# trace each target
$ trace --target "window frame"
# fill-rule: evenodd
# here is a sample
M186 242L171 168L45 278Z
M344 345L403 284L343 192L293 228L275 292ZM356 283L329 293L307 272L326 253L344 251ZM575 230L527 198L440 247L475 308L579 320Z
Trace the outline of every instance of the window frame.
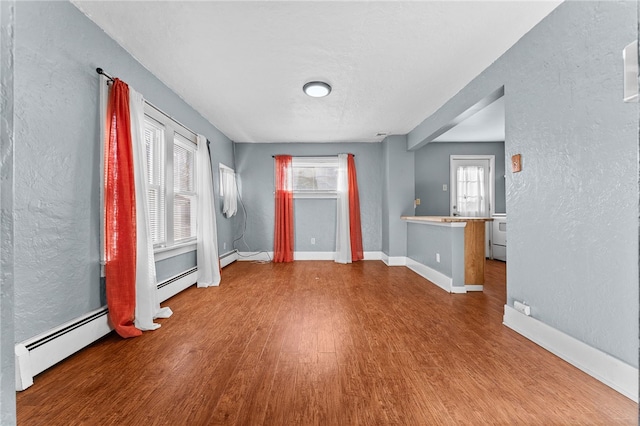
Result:
M295 176L294 168L315 168L324 167L331 168L335 167L336 175L336 180L338 171L339 164L338 155L333 156L301 157L292 156L292 175ZM336 188L332 190L305 190L297 189L295 185L296 181L294 177L292 180L292 190L294 199L298 198L303 199L337 199L337 179L336 182Z
M160 176L158 185L148 182L149 188L156 188L158 191L158 198L163 204L161 208L159 208L162 217L158 219L162 228L162 239L160 243L153 242L154 247L161 247L166 241L166 161L165 156L166 150L165 146L166 142L165 129L165 125L157 121L156 119L145 114L144 120L145 132L148 128L148 126L158 129L161 134L161 138L156 139L152 148L159 148L159 152L155 152L153 156L154 160L158 161L161 169L159 174L155 167L159 164L154 163L151 167L147 162L147 170L152 169L152 171Z
M178 245L189 242L196 239L197 215L197 175L196 171L197 163L197 145L183 136L179 133L175 133L173 140L172 151L174 155L173 168L173 204L174 208L172 213L173 235L173 245ZM178 191L176 188L176 176L175 147L178 146L191 153L192 159L191 191L187 190ZM192 230L192 236L176 240L175 229L175 201L178 195L190 199L191 204L190 219L190 223L193 223Z
M155 262L196 250L197 243L195 233L193 237L176 241L174 233L174 200L175 196L174 183L174 146L178 137L182 146L192 142L194 159L193 170L193 189L192 198L195 202L193 209L197 209L198 196L197 191L197 135L193 132L149 103L145 101L144 111L145 119L150 119L164 126L164 168L165 174L164 215L165 237L164 242L154 245L154 252ZM198 225L194 222L193 227Z
M239 190L236 173L234 169L222 163L219 163L219 193L222 210L222 216L228 219L236 215L237 211L239 195ZM235 211L230 216L228 211L227 211L227 203L235 203ZM231 188L228 194L224 192L229 180L230 180Z
M232 168L222 163L219 163L219 183L220 181L219 190L219 195L222 199L224 196L224 186L223 184L224 180L224 176L223 176L225 172L229 172L235 175L235 170Z

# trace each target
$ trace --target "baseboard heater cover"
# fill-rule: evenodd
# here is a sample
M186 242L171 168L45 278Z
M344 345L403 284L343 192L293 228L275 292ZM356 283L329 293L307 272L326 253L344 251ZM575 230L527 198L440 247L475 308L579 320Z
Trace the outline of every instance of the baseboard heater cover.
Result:
M223 254L219 256L220 264L221 268L223 268L234 262L238 260L239 256L238 255L238 251L234 249L234 250L231 251Z
M197 275L197 268L195 267L191 269L168 279L158 284L158 299L160 304L170 298L196 283Z
M15 345L15 358L16 390L21 391L26 389L33 384L33 377L49 368L106 335L113 330L108 321L108 308L104 306L82 316ZM168 279L158 284L158 301L163 302L194 284L197 277L197 267L189 270Z
M33 377L109 333L113 329L109 326L107 315L108 311L106 307L102 307L85 315L16 345L15 350L16 378L16 390L24 390L33 384Z
M108 309L105 307L91 313L81 319L74 322L68 325L64 325L52 332L47 333L46 335L36 339L25 345L27 350L31 351L57 338L89 323L90 322L108 314Z

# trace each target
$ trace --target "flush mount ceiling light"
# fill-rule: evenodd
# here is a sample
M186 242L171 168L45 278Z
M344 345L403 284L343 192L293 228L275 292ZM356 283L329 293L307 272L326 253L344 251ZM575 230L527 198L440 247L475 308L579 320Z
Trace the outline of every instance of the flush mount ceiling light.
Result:
M325 82L317 81L307 82L303 87L303 91L309 96L318 98L327 96L331 91L331 86Z

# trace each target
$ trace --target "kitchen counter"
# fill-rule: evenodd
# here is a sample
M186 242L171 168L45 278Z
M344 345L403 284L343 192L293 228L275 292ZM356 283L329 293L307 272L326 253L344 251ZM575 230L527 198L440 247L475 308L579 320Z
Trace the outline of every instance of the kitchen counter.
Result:
M401 219L409 221L420 222L452 223L465 222L483 222L492 221L495 219L488 217L472 217L450 216L402 216Z
M452 228L460 228L464 227L464 244L463 263L460 254L454 256L461 260L452 259L451 265L463 265L464 271L464 283L457 283L453 277L458 275L455 269L451 271L452 283L452 292L482 291L484 283L485 257L485 223L495 220L490 217L471 217L449 216L403 216L400 218L410 223L428 225ZM465 291L455 291L460 285L464 287ZM462 270L458 273L462 276Z

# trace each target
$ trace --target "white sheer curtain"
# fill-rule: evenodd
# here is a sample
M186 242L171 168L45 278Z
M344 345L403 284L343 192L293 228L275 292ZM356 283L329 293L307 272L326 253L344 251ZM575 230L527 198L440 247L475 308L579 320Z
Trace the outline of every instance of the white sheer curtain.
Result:
M221 277L218 256L216 218L214 204L214 197L211 162L206 138L198 134L197 161L197 186L198 190L197 219L197 266L198 270L197 287L219 286Z
M221 181L223 201L223 214L228 218L234 216L237 211L237 188L234 170L226 167L220 167L221 175Z
M167 318L173 314L169 307L161 308L157 296L157 284L153 246L149 225L150 219L148 201L148 182L144 136L144 100L141 94L129 87L130 120L134 167L136 206L136 237L137 241L136 274L136 292L135 327L141 330L153 330L159 328L161 324L153 323L154 318Z
M338 159L337 197L337 213L336 236L336 243L335 262L340 263L351 263L351 250L349 220L349 196L348 173L348 159L347 154L339 154Z
M485 171L483 167L479 166L460 166L457 170L457 180L458 184L457 193L457 201L458 211L461 216L472 217L483 217L487 215L485 197L486 188L485 181Z

